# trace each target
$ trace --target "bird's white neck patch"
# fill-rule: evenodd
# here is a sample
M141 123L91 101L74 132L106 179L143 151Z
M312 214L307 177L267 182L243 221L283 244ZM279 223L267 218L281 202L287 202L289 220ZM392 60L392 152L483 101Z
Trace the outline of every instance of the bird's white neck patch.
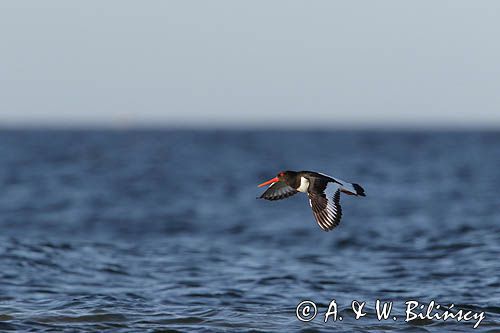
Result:
M297 189L297 191L306 193L308 191L309 185L309 180L301 176L301 180L300 185Z

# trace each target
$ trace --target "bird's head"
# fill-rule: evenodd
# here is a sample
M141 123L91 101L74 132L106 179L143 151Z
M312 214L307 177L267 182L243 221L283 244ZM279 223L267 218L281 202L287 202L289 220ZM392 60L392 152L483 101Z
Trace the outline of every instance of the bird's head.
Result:
M278 173L276 177L269 180L263 183L258 185L258 187L262 187L266 185L274 183L280 181L284 182L288 184L294 172L292 171L282 171Z

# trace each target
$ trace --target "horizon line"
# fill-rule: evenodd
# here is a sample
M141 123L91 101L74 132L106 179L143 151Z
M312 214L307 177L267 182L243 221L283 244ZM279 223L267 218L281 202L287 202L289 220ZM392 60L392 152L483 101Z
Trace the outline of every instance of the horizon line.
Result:
M375 125L361 125L313 126L285 125L276 126L270 125L261 126L257 125L217 125L213 124L209 125L183 125L175 124L169 125L147 124L122 125L104 124L4 124L0 124L0 131L61 131L410 131L425 131L434 132L438 131L455 132L500 132L500 125L470 125L464 126L456 125L425 125L419 124L411 125L393 124L385 126Z

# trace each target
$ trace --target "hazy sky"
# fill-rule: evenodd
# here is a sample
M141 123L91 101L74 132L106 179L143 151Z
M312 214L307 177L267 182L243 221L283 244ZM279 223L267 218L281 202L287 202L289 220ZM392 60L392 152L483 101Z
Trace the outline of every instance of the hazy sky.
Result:
M49 1L2 0L0 4L0 126L25 125L129 126L136 125L181 126L304 126L308 127L371 126L500 126L500 1L284 1L150 1Z

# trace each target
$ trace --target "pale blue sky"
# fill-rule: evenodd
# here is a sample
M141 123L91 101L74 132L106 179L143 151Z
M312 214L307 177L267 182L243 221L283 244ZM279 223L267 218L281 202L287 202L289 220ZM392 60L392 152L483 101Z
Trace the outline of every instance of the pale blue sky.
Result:
M136 125L175 126L266 126L347 127L438 126L455 127L500 126L500 1L203 1L66 1L4 1L0 1L0 127L21 125L130 126Z

